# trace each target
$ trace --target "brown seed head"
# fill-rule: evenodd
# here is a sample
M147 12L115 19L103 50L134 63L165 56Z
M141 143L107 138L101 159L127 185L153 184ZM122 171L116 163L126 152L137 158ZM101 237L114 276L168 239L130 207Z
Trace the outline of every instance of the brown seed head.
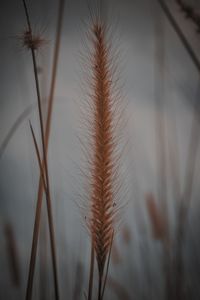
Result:
M38 34L34 34L30 31L29 30L25 30L20 38L20 39L22 42L23 47L29 50L31 49L33 50L37 50L43 46L44 45L46 41Z

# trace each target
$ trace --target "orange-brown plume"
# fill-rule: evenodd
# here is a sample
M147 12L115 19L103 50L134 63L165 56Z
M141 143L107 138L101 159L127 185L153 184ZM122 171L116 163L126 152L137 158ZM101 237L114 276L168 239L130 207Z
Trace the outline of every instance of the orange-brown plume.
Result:
M120 151L121 145L119 141L119 123L121 112L121 108L120 104L121 96L117 74L116 61L116 56L112 47L111 42L108 36L108 28L101 20L93 20L88 36L89 50L87 64L85 65L88 72L89 95L83 110L87 112L88 120L87 129L88 133L87 138L89 142L89 148L87 152L88 173L87 177L89 182L87 194L89 205L86 212L87 216L87 223L90 233L98 266L99 276L102 280L105 264L108 256L112 241L115 226L116 214L120 209L119 193L121 186L119 180L119 167Z
M91 222L91 229L93 241L96 252L98 265L100 274L102 274L111 239L113 228L113 215L114 203L112 187L113 152L114 148L113 146L112 129L112 113L110 100L110 84L111 76L108 63L108 50L105 41L105 34L103 26L100 24L95 24L93 28L94 53L93 70L94 77L93 78L94 92L93 97L95 106L94 113L94 156L92 160L92 176L91 181L92 185L91 206L92 213Z

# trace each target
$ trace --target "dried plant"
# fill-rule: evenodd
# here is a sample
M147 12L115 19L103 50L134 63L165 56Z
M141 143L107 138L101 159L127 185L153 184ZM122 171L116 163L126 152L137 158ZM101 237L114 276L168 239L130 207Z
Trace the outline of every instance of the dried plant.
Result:
M45 176L45 183L44 183L46 194L47 209L49 226L49 230L51 246L51 250L53 267L54 282L55 292L55 298L58 300L59 298L58 278L57 271L56 250L55 243L55 239L53 219L52 213L51 200L48 165L46 149L43 118L41 103L40 88L39 84L37 64L36 57L36 50L41 46L43 42L43 38L37 37L39 36L34 36L27 6L25 0L23 0L23 4L26 17L27 25L27 29L22 37L24 38L23 43L31 53L33 65L34 76L36 89L39 118L40 131L41 135L42 146L43 164L42 164L39 153L39 150L37 151L38 161L43 171L41 174L43 180ZM36 254L38 239L40 219L40 212L38 215L36 209L36 214L33 237L32 248L35 251L32 251L31 256L29 269L29 273L26 292L26 299L32 299L32 291L35 263ZM33 138L35 137L32 130ZM37 144L35 141L35 147Z
M197 154L197 150L199 142L199 129L197 124L196 109L199 114L199 109L196 103L194 111L194 115L190 139L190 143L187 160L186 167L186 173L184 181L184 188L183 192L179 191L179 194L177 194L178 205L176 214L177 218L176 238L175 247L175 258L173 263L175 283L174 291L176 299L183 299L184 281L184 272L183 249L183 245L185 236L185 232L189 208L190 206L194 173L195 165ZM158 1L163 11L183 45L187 51L192 61L198 72L200 72L200 62L197 56L185 34L182 30L165 1L159 0ZM184 12L187 18L191 19L197 26L198 31L199 29L199 16L190 5L185 4L185 1L180 0L176 0L177 3Z
M170 23L180 39L180 40L187 51L190 57L198 71L199 73L200 71L200 62L196 54L187 38L185 37L184 33L181 29L179 25L175 19L168 6L163 0L157 0L159 3L164 13L168 19Z
M93 243L96 252L100 278L102 277L107 254L111 240L111 234L113 230L113 210L114 204L113 200L112 181L113 148L112 129L112 112L110 106L110 90L109 81L110 81L108 61L107 55L108 55L105 43L105 34L103 26L97 23L93 27L95 53L94 54L94 85L95 93L94 91L95 111L94 138L95 156L91 163L92 165L92 198L91 200L92 204L91 208L92 212L92 216L90 222Z
M151 223L153 234L154 238L162 241L162 240L166 239L167 233L167 229L166 224L164 219L164 215L160 212L158 208L153 195L152 194L148 194L147 196L146 194L146 202L147 208Z
M21 113L20 114L14 122L10 129L9 128L8 132L2 142L0 146L0 159L1 159L10 141L14 135L16 131L21 124L27 117L32 111L34 107L33 105L30 105Z
M62 26L64 11L65 0L60 0L59 2L58 13L56 33L56 39L55 44L53 61L52 68L51 80L50 89L48 100L48 107L46 124L44 134L45 157L47 154L48 147L51 125L51 120L53 108L55 89L57 70L58 61L59 55ZM35 217L35 221L33 235L30 264L29 272L30 276L30 282L34 281L33 280L33 276L35 268L35 264L37 247L39 234L40 221L42 204L42 200L44 188L42 173L40 173L39 185L38 190L37 203ZM42 165L45 163L43 158Z
M87 191L89 203L89 208L86 204L86 219L91 238L91 243L94 250L97 263L99 276L98 299L103 299L106 279L107 276L105 271L106 259L109 266L110 255L109 255L115 230L115 224L117 213L120 207L119 195L119 191L121 187L119 181L119 170L120 148L119 137L117 133L120 119L120 89L118 89L118 83L116 57L111 45L111 41L108 37L109 32L108 28L99 16L92 18L92 23L88 33L89 55L85 66L90 70L88 79L89 87L89 96L85 104L87 108L84 107L88 114L88 128L87 126L89 141L89 154L87 159L89 175L87 176L89 183L89 190Z
M190 19L196 26L197 28L197 32L200 33L200 15L198 11L195 11L194 7L191 5L184 2L186 1L180 0L175 0L181 9L185 14L186 18Z
M22 42L22 46L26 49L29 50L33 49L35 50L39 50L46 42L44 38L39 34L35 34L33 33L28 29L29 30L25 30L19 38Z

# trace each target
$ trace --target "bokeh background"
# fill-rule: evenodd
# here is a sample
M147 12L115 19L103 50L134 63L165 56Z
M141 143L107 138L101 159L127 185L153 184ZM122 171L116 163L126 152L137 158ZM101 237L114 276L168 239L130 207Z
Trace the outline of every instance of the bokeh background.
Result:
M105 299L165 299L165 277L162 264L164 252L162 238L156 238L153 233L153 228L147 204L147 198L152 194L156 204L167 217L171 239L170 245L172 253L176 238L177 208L180 198L193 173L191 199L185 228L186 232L183 245L185 295L190 299L199 299L200 260L199 219L200 214L199 197L199 154L198 147L199 117L198 106L200 93L199 84L199 73L162 10L157 0L111 0L102 2L103 15L107 22L111 26L116 47L120 47L120 65L122 69L121 78L125 95L127 124L122 131L128 144L122 176L126 185L127 204L121 216L122 220L114 244L110 267L108 284ZM24 297L26 287L38 186L39 171L28 120L31 120L39 141L40 136L39 131L35 87L30 53L22 47L20 37L26 24L22 1L18 0L1 0L0 9L0 179L0 298L4 300L11 299L20 299ZM90 240L82 220L80 211L76 203L84 180L79 173L82 157L81 149L78 137L82 135L80 107L83 103L83 96L79 85L84 79L80 64L80 52L83 48L83 40L89 21L88 1L76 0L66 0L57 77L48 157L56 234L61 299L84 299L88 284L90 249ZM27 0L32 22L36 32L43 35L46 41L37 55L44 113L46 110L55 35L58 1L48 0ZM53 285L45 201L43 201L43 212L34 286L33 299L53 299ZM180 9L175 0L166 1L171 11L199 59L200 36L194 24ZM6 229L9 225L11 229L17 253L20 280L17 285L13 282L8 247L8 236ZM187 175L187 164L191 157L195 158L193 171ZM190 4L197 13L200 9L199 1L188 1L184 2ZM93 8L94 2L90 1L89 6Z

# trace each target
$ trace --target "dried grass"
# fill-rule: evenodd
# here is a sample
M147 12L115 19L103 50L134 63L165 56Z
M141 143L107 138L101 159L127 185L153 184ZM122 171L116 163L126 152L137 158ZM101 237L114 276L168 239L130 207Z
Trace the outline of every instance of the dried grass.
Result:
M119 124L120 116L120 91L118 87L117 67L115 59L116 58L110 41L107 36L109 31L107 27L99 16L93 17L91 28L87 34L88 38L89 50L88 60L86 66L90 75L87 81L89 85L89 96L87 100L85 111L88 115L88 133L87 138L89 141L89 154L87 157L89 176L87 176L89 183L89 207L87 206L86 216L87 223L91 238L91 244L93 245L98 268L99 277L98 300L103 299L104 292L110 258L111 247L115 229L116 215L120 209L119 192L121 187L119 183L119 161L120 157L119 153L117 129ZM107 263L106 275L105 272L106 259Z

